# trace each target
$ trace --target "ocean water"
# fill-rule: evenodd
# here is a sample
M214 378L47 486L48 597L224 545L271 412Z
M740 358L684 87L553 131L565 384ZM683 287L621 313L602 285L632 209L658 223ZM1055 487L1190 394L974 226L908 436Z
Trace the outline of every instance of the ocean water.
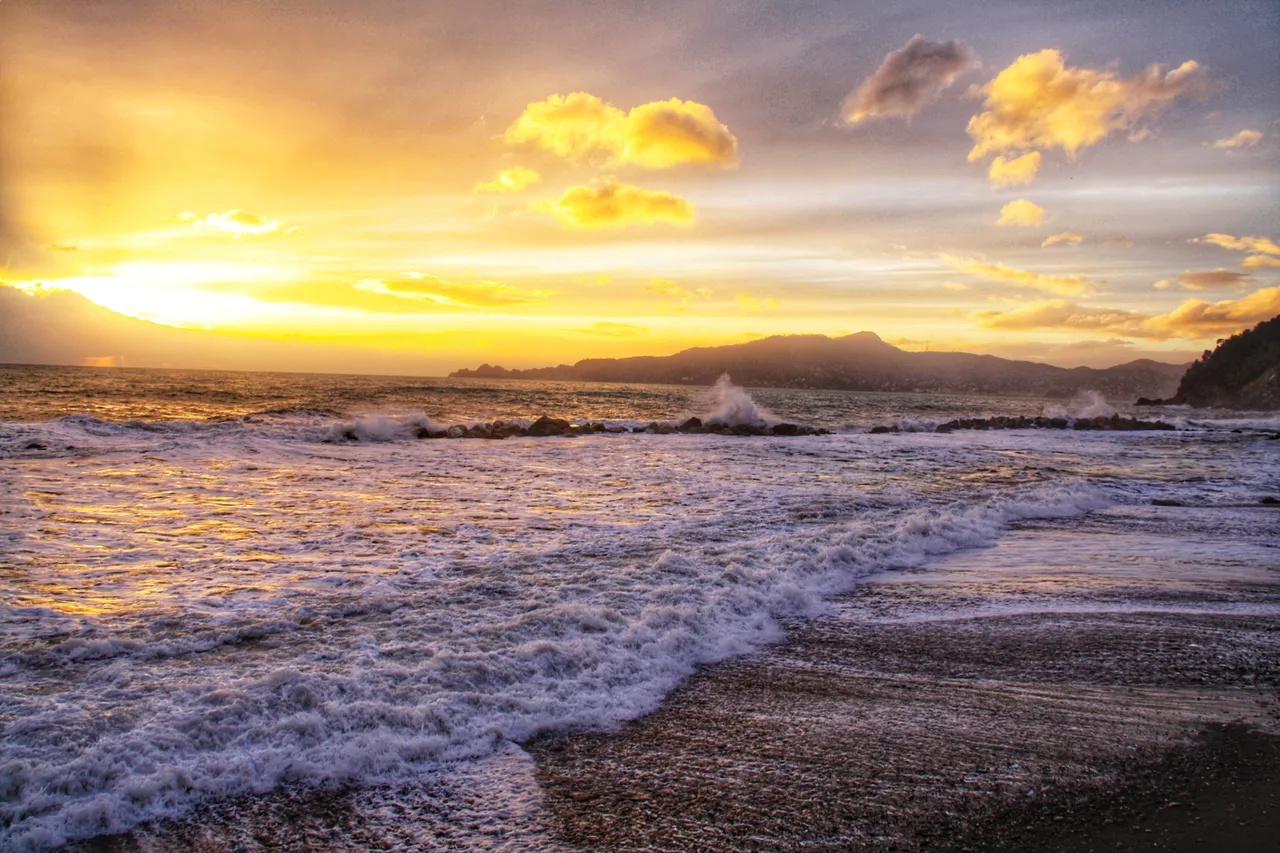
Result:
M960 416L1105 413L1126 408L1094 397L1074 401L897 394L200 372L3 367L0 381L0 848L35 851L184 814L201 804L293 786L375 791L381 786L431 783L454 849L535 849L518 836L538 797L521 743L544 732L610 728L651 711L698 666L759 650L866 578L930 566L1010 541L1049 562L1076 519L1105 517L1116 532L1141 541L1153 501L1176 501L1222 515L1280 493L1280 418L1267 414L1158 410L1177 432L1121 433L1054 431L929 433L934 424ZM635 434L445 441L413 440L413 426L555 416L628 425L734 413L832 428L832 435L789 438ZM1252 524L1246 537L1217 536L1207 548L1234 571L1274 569L1280 532ZM1160 582L1161 566L1188 556L1152 553L1134 568L1135 588ZM868 428L891 423L905 432L870 436Z

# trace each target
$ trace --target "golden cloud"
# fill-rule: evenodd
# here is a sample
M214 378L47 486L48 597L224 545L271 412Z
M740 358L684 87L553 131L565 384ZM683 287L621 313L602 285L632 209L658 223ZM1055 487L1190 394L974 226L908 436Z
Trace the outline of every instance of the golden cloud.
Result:
M584 228L605 227L617 227L635 224L649 225L662 222L680 225L690 225L694 218L694 208L688 200L670 193L645 189L609 179L569 188L556 200L541 203L535 207L555 216L567 225Z
M687 302L694 298L709 299L713 292L710 288L699 288L695 290L686 289L673 281L664 279L651 279L649 286L646 288L648 291L679 302Z
M1026 185L1032 183L1040 167L1042 156L1039 151L1032 151L1021 156L1011 159L1007 159L1002 155L998 156L993 160L989 169L989 179L993 187L1004 187Z
M1067 231L1052 235L1048 237L1042 242L1041 247L1049 247L1057 245L1078 246L1084 242L1084 237L1080 233Z
M1216 233L1209 233L1205 237L1195 239L1191 242L1212 244L1227 249L1254 253L1280 255L1280 244L1269 238L1261 236L1248 236L1236 237L1228 234Z
M741 311L748 312L758 312L765 308L776 308L779 304L778 300L773 298L767 298L761 299L746 293L739 293L735 295L735 299Z
M975 142L969 156L970 162L999 152L1062 149L1071 156L1118 130L1134 130L1141 121L1164 108L1179 97L1204 88L1204 69L1191 60L1166 73L1156 64L1136 76L1124 79L1111 70L1067 67L1059 50L1048 49L1021 56L980 89L985 98L983 111L969 121L968 132Z
M1003 206L996 224L1000 226L1034 227L1042 223L1045 212L1043 208L1025 199L1017 199Z
M961 73L976 68L979 64L970 47L958 41L935 43L925 41L918 33L903 48L889 53L873 75L868 78L845 101L843 111L845 123L855 124L870 118L910 116L952 84Z
M1105 245L1117 246L1123 248L1131 248L1135 245L1133 239L1123 236L1104 239L1102 242Z
M1213 338L1231 334L1280 313L1280 286L1257 291L1239 299L1208 303L1195 299L1185 301L1167 314L1147 315L1121 309L1086 307L1064 300L1053 300L1025 305L1005 312L992 311L978 312L969 316L987 328L1010 331L1023 331L1043 328L1082 331L1103 331L1122 336L1161 340L1172 338L1194 339Z
M984 263L973 259L944 254L938 256L946 263L955 269L985 280L1040 290L1046 292L1070 295L1080 295L1092 292L1095 287L1094 283L1080 276L1049 276L1010 267L997 263Z
M1280 286L1260 290L1239 299L1208 303L1194 299L1185 301L1171 312L1148 319L1144 325L1152 337L1205 338L1225 336L1280 314Z
M1254 255L1245 258L1240 265L1247 270L1255 270L1267 268L1280 268L1280 257L1276 257L1268 255Z
M1245 287L1251 283L1252 277L1248 274L1220 268L1214 270L1198 272L1186 271L1178 276L1178 284L1185 289L1194 290L1224 290Z
M585 334L609 337L638 337L648 332L647 328L626 323L604 322L597 322L586 328L579 329L575 331Z
M1212 147L1220 149L1235 149L1257 145L1263 138L1263 133L1255 130L1245 129L1230 137L1217 140L1211 143Z
M707 105L675 98L644 104L625 112L589 93L575 92L567 96L553 95L543 101L530 103L525 110L505 131L505 140L512 144L531 144L571 161L602 157L610 167L632 165L655 169L662 169L689 164L709 164L732 168L738 165L736 138Z
M356 289L366 292L403 298L447 308L498 308L513 305L539 302L554 294L554 291L522 290L494 281L454 282L432 275L416 272L404 272L401 279L365 279L352 283Z
M192 212L188 211L178 214L178 220L192 224L193 228L202 228L232 234L238 239L244 236L264 236L280 231L281 225L279 221L271 219L246 211L234 209L223 213L212 213L202 218Z
M540 181L542 177L537 171L523 167L518 166L498 172L492 180L475 184L474 192L481 193L503 193L518 192Z
M970 316L986 328L1002 330L1027 330L1043 328L1052 328L1085 331L1102 331L1136 333L1147 316L1119 309L1091 308L1060 299L1027 304L1005 312L991 311L976 312Z

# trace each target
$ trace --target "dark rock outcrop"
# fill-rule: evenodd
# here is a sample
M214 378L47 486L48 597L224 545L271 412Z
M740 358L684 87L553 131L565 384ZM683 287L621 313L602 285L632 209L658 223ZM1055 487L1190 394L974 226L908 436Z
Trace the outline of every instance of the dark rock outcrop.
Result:
M938 425L934 431L938 433L949 433L959 430L1029 429L1059 429L1124 431L1175 430L1174 426L1162 421L1146 421L1131 417L1125 418L1117 415L1070 419L1064 418L999 416L990 418L958 419Z

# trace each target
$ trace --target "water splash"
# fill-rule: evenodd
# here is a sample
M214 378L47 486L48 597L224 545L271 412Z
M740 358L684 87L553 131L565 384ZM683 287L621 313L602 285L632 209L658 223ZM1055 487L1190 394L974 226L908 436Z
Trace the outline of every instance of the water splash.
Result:
M1117 408L1110 404L1102 394L1096 391L1088 390L1079 393L1065 406L1046 405L1042 413L1047 417L1064 417L1074 419L1084 419L1100 417L1108 417L1118 413Z
M742 388L734 384L728 374L724 373L718 379L712 388L698 396L695 407L703 421L707 423L720 423L729 426L762 426L779 422L780 419L767 409L757 404L751 396Z

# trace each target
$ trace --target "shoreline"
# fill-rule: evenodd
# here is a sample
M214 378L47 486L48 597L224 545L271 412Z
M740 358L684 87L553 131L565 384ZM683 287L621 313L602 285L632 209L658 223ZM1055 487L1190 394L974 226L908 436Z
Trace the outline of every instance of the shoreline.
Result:
M786 639L755 654L703 667L667 696L658 710L610 732L556 732L528 741L468 780L429 779L391 788L288 788L207 802L186 817L70 846L94 853L421 850L563 853L773 851L1068 853L1109 850L1203 850L1201 839L1229 839L1232 851L1270 850L1280 808L1280 591L1274 570L1252 561L1210 566L1205 549L1180 555L1180 537L1231 535L1215 510L1134 507L1123 514L1019 524L993 548L960 552L921 569L871 577L829 602L825 615L787 625ZM1261 509L1230 510L1241 534ZM1151 536L1172 537L1153 552L1142 551Z

